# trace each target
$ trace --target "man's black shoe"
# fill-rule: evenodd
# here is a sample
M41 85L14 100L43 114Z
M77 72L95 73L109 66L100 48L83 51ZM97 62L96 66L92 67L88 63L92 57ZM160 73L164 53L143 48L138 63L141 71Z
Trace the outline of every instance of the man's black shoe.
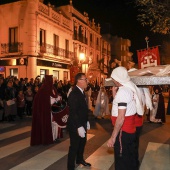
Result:
M91 166L91 164L83 160L84 161L76 162L76 164L82 164L84 166Z

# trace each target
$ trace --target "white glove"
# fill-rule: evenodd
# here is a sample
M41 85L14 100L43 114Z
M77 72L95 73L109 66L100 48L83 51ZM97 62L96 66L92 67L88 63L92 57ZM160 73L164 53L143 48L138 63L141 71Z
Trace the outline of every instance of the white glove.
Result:
M90 124L88 120L87 123L87 130L90 130Z
M84 126L83 128L82 126L78 128L78 133L81 138L84 138L85 136L86 130L85 132Z

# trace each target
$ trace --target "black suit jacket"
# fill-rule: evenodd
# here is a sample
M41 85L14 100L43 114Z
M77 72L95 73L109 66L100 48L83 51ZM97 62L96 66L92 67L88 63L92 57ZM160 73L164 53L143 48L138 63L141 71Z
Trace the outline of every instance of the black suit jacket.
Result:
M80 90L77 86L75 86L69 95L68 99L69 111L69 115L67 123L67 127L69 131L77 131L78 128L82 126L86 129L85 130L87 129L88 113L88 107L85 96Z

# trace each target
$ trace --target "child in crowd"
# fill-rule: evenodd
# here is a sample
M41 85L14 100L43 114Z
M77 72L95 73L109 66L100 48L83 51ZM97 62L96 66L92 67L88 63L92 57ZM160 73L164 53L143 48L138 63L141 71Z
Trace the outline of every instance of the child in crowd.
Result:
M18 116L22 119L23 113L24 115L25 105L25 97L23 93L23 90L19 90L19 92L17 98L17 112Z
M26 107L26 111L27 115L30 115L28 116L32 115L32 106L34 95L33 90L32 92L31 86L27 86L27 89L25 93Z

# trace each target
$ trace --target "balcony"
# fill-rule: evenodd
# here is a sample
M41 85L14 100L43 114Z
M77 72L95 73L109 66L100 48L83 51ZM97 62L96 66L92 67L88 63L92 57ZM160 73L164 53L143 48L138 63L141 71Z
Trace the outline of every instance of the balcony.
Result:
M110 56L111 55L111 51L107 51L107 55Z
M90 41L90 47L92 47L93 49L94 46L92 41Z
M107 54L107 52L106 48L102 48L102 54Z
M83 36L80 36L76 34L74 34L73 37L74 40L77 40L85 44L87 44L87 38Z
M96 45L96 50L100 50L100 46L98 45Z
M19 42L15 42L17 43L5 43L1 44L1 54L15 53L22 52L23 52L23 43Z
M70 51L57 47L50 44L44 43L40 43L38 44L40 53L52 54L53 55L62 57L67 58L72 58L74 55L74 53Z

